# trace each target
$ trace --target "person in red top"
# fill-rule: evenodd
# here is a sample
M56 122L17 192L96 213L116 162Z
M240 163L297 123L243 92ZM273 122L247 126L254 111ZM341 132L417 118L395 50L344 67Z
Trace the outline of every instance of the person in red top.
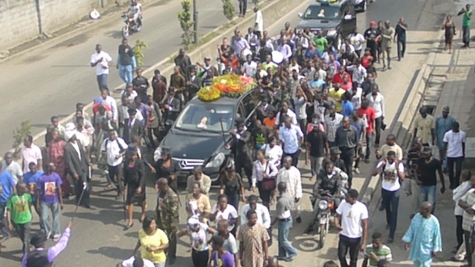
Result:
M332 80L332 83L335 84L343 84L343 77L346 73L348 75L350 84L352 84L352 79L350 74L346 71L346 67L342 66L339 69L338 73L335 74Z
M341 84L341 89L345 90L346 91L350 90L351 88L352 90L353 85L351 81L351 78L349 74L345 73L343 76L343 80Z
M367 122L366 135L366 144L365 163L369 163L369 157L371 153L371 146L373 142L372 139L374 135L374 128L376 116L375 117L375 112L373 108L369 106L369 100L365 99L361 101L361 106L358 110L358 116Z
M364 68L368 68L370 66L370 62L373 62L374 59L373 58L371 55L370 50L369 48L366 48L365 52L362 58L361 59L361 64Z

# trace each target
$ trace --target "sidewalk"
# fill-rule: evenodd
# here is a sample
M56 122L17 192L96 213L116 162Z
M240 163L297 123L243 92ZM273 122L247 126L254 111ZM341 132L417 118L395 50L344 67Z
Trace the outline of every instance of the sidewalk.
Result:
M466 156L464 167L473 169L475 161L475 115L475 90L475 78L473 74L473 70L475 55L475 49L460 49L462 44L460 38L456 38L453 43L455 49L450 53L443 51L443 43L439 48L430 67L431 71L427 84L427 88L422 98L422 105L434 108L433 117L439 116L444 106L450 106L450 113L460 124L461 129L467 133ZM435 216L440 220L443 245L443 251L434 259L433 266L459 266L463 264L448 260L452 257L451 251L456 246L455 227L455 218L453 214L454 204L451 191L449 189L442 195L438 186ZM408 255L404 248L404 243L400 240L408 228L410 223L409 215L415 211L415 200L413 196L407 196L401 192L398 219L398 224L394 243L389 245L392 250L393 260L392 266L409 266L413 263L407 259ZM381 201L373 201L370 212L374 214L370 224L370 235L377 231L383 233L383 237L387 238L385 212L377 210ZM448 179L446 175L445 180L448 187ZM471 30L471 35L475 34L475 30ZM414 128L408 130L412 132Z

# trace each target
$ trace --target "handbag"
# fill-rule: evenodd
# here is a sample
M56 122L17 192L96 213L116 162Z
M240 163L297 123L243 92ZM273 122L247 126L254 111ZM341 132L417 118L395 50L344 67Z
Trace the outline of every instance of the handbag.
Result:
M267 179L263 179L261 183L261 187L263 190L267 190L270 191L275 189L276 187L276 181L274 177L270 177ZM268 165L269 163L267 160L266 165L264 172L266 174L268 169Z

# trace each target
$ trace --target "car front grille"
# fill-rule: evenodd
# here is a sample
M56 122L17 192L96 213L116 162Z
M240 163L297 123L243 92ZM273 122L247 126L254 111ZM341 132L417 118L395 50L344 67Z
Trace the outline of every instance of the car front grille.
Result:
M171 158L175 161L179 163L178 164L181 170L184 171L191 171L196 167L201 166L204 164L204 160L198 159L191 159L175 158Z

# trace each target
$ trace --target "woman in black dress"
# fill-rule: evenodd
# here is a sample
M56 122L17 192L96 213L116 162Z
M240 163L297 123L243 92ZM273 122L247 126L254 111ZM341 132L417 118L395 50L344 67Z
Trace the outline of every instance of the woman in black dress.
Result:
M165 178L168 180L168 184L176 193L177 191L177 183L175 175L175 173L179 172L179 167L177 163L172 159L170 154L171 154L169 150L165 148L161 150L161 158L157 160L156 164L155 162L156 180L157 180L161 178ZM156 184L154 189L158 190L158 185Z
M133 225L133 204L138 203L141 207L142 211L140 221L141 223L145 217L146 194L145 193L145 182L144 171L145 167L144 163L138 156L136 148L130 148L128 152L128 156L124 162L124 168L123 172L124 178L124 188L127 188L126 193L126 202L128 217L128 228L131 228Z
M450 15L449 14L446 18L446 20L443 25L441 29L445 31L445 46L444 51L449 50L449 53L451 53L452 47L452 41L454 37L456 34L456 28L454 23Z
M225 165L225 170L220 179L220 195L226 195L228 199L229 204L230 204L237 210L239 210L239 201L241 200L245 203L245 190L243 184L242 177L235 171L234 160L229 160L226 166Z

